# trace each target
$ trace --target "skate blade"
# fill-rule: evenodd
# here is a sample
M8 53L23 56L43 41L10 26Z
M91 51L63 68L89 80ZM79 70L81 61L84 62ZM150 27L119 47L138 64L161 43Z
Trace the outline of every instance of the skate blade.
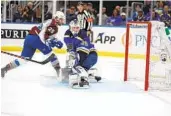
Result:
M95 77L91 76L87 77L89 78L89 82L92 83L98 83L102 81L100 80L95 79Z
M79 86L79 85L75 85L70 88L75 89L89 89L91 87L89 85L85 85L82 87Z
M93 78L89 78L89 83L98 83L98 81L97 80Z

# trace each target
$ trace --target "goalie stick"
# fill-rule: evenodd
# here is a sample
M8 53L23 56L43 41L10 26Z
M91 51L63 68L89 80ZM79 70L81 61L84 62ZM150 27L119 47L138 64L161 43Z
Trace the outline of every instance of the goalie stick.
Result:
M12 56L22 59L32 62L44 65L45 64L47 64L54 56L54 54L53 54L43 61L42 62L30 59L30 58L23 57L15 54L3 51L0 52L11 56Z

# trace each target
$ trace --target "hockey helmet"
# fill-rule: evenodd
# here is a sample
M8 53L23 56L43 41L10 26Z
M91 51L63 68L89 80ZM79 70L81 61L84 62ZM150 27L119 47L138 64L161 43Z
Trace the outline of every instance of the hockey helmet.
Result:
M64 13L60 11L56 11L56 12L53 16L53 17L56 21L58 24L59 25L64 24L65 18L65 17Z
M71 31L73 35L78 34L80 30L80 25L77 19L72 20L69 24L70 31Z

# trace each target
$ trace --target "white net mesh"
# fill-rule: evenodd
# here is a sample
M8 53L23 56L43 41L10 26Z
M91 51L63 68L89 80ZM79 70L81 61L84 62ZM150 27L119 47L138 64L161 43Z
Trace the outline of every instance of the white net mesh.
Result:
M149 77L149 89L162 90L171 90L171 66L169 48L169 44L171 48L171 41L167 41L169 40L166 34L164 28L165 30L164 24L160 22L151 22L152 26L152 32L150 50ZM129 41L129 46L128 65L128 73L127 71L128 76L128 80L132 80L131 81L136 83L139 87L144 87L145 85L146 60L147 34L149 30L147 24L141 24L137 23L135 24L131 24L129 30L130 28Z

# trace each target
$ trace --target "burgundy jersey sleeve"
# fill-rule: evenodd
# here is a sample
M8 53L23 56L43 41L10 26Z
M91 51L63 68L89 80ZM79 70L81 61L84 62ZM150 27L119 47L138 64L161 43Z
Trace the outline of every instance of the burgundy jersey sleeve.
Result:
M41 32L40 31L37 26L34 26L34 28L33 26L29 32L29 34L36 35L37 35Z

